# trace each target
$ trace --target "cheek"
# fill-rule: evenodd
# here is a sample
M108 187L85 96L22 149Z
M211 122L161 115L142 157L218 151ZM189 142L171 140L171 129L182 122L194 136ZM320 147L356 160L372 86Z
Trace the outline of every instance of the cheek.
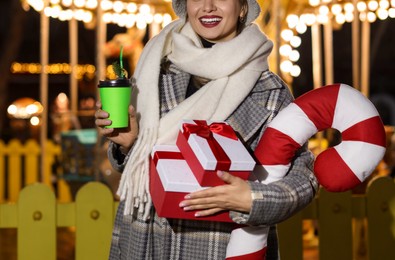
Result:
M237 6L233 6L232 8L226 7L224 7L224 14L225 12L228 16L228 19L234 20L238 20L240 18L238 17L242 15L242 13L241 8Z
M245 15L245 11L244 13L239 5L238 7L236 7L234 12L234 16L237 20L240 16L244 16Z
M192 17L196 14L198 7L191 4L188 5L187 3L187 7L186 9L187 15L188 17Z
M227 13L229 14L228 19L231 23L236 23L237 25L237 21L239 20L239 17L241 14L239 10L231 10Z

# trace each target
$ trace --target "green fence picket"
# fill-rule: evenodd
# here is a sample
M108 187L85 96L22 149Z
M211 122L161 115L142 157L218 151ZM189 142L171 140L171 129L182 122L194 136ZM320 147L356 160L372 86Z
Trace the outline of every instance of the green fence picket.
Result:
M317 220L319 244L318 250L320 260L334 259L339 260L357 259L356 248L352 246L359 242L365 243L368 253L363 255L364 259L371 260L384 260L395 259L395 185L393 179L382 177L372 180L368 187L366 195L353 195L349 192L341 193L331 193L321 190L311 205L291 218L278 225L280 252L282 259L298 260L303 258L303 240L302 219ZM0 203L0 228L17 228L17 248L18 260L56 260L56 233L58 227L75 227L75 260L93 259L97 260L108 259L112 230L117 204L110 189L104 184L97 182L90 182L82 187L77 194L75 202L67 203L60 203L56 201L54 193L46 184L33 184L26 187L22 190L16 203ZM352 224L358 220L363 227L363 234L367 233L367 238L356 231L352 236Z
M369 246L368 251L369 259L391 260L395 259L395 187L394 180L390 178L378 178L368 186L367 193L367 208L368 238L368 244Z
M303 251L302 228L302 212L299 212L292 217L285 221L281 223L277 226L279 239L279 246L281 254L281 260L303 260Z
M47 186L43 184L33 184L28 186L27 186L20 192L18 202L18 224L17 239L18 247L17 252L18 256L18 260L56 260L56 201L53 191Z
M351 192L332 193L320 188L319 194L318 213L319 230L318 228L320 241L319 242L319 260L349 260L353 259L352 248L352 196Z
M113 195L106 185L96 182L90 182L82 187L78 192L76 196L76 260L96 259L94 260L108 259L110 247L112 229L113 225L113 208L114 202Z

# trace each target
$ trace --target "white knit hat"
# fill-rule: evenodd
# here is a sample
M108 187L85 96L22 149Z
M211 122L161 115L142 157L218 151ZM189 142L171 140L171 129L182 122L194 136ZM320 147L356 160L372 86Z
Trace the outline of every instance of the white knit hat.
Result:
M255 1L257 0L246 0L248 5L248 13L246 19L245 24L249 24L255 20L259 15L261 10L259 4ZM186 16L186 1L188 0L172 0L172 5L173 9L177 16L181 18L185 18Z

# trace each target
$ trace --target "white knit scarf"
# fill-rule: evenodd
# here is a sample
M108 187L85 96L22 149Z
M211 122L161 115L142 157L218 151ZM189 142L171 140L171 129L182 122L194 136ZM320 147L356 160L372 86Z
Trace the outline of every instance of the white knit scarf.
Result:
M147 220L152 201L149 192L149 157L154 144L175 144L180 122L183 119L194 119L218 121L223 121L235 110L251 91L263 71L268 69L267 58L272 48L272 43L260 30L256 24L249 25L236 37L229 41L217 43L211 48L203 48L199 38L188 23L181 19L173 22L163 29L158 35L148 42L141 56L134 75L138 87L136 109L141 116L139 123L139 134L124 170L118 191L121 200L126 200L124 214L133 214L136 208ZM161 59L166 56L180 69L192 75L200 76L212 80L183 102L159 119L159 76Z

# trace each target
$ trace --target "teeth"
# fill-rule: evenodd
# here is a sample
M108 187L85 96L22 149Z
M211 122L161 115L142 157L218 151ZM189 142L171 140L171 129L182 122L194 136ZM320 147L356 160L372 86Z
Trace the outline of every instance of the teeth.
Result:
M204 23L213 23L220 22L221 20L221 18L201 18L201 21Z

